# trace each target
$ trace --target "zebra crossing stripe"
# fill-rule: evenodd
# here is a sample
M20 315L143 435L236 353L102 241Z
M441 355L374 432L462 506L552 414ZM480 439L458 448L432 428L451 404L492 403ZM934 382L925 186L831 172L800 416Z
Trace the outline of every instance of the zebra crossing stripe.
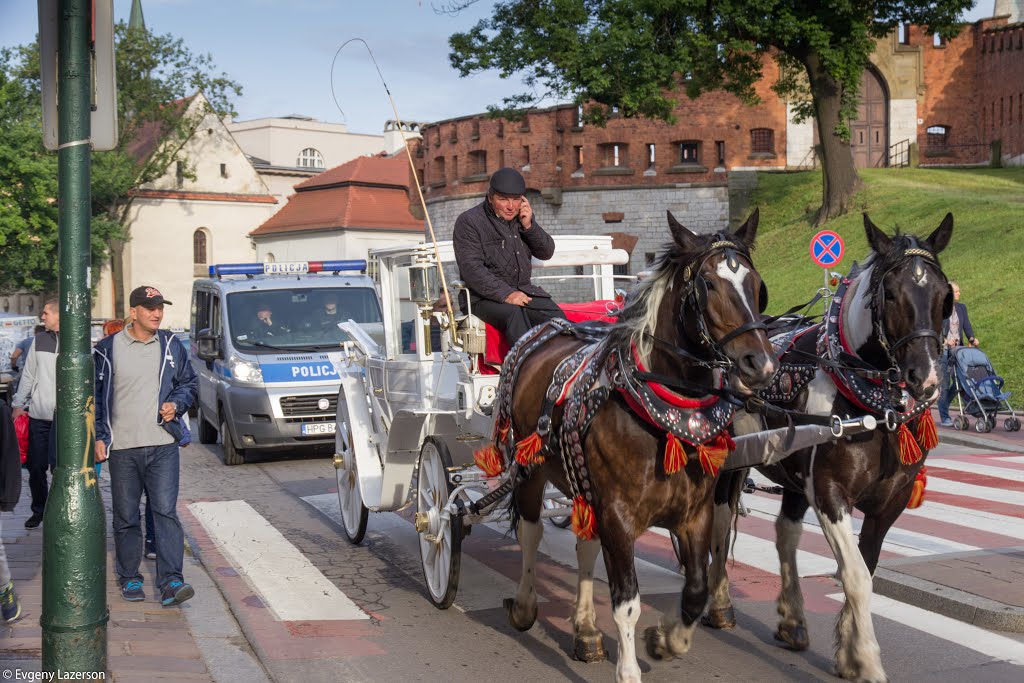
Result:
M935 474L942 476L938 470L947 470L977 474L1024 483L1024 470L998 467L970 462L966 462L949 458L934 458L930 457L926 460L930 479Z
M292 544L274 527L244 500L193 503L187 507L203 526L210 537L238 573L242 575L280 621L332 620L353 620L370 618L329 580Z

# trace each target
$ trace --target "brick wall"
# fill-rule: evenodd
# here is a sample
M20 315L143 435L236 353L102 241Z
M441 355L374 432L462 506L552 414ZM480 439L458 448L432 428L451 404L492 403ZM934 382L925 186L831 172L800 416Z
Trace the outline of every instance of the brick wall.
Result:
M981 37L978 72L979 79L984 85L981 95L980 107L986 111L984 135L991 141L999 141L1002 161L1006 165L1024 165L1024 62L1024 22L995 28L984 32Z

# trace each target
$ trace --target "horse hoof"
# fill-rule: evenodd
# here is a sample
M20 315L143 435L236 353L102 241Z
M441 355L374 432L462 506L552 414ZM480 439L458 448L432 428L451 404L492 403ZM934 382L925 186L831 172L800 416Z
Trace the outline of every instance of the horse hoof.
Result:
M774 636L776 640L781 641L789 649L796 651L801 651L806 650L809 646L809 638L807 630L804 625L780 624L777 631Z
M594 663L606 660L606 653L603 647L602 638L601 634L593 637L578 637L574 638L574 650L573 657L578 661L589 663Z
M502 602L508 616L510 624L520 632L528 631L532 627L536 620L538 611L537 604L533 605L532 613L524 617L518 608L514 598L507 598Z
M646 629L644 634L647 653L652 658L660 661L673 659L674 655L669 649L667 645L665 634L662 628L655 626L651 626Z
M708 627L719 629L730 629L736 626L736 619L734 610L731 606L723 609L714 609L710 610L702 616L702 624Z

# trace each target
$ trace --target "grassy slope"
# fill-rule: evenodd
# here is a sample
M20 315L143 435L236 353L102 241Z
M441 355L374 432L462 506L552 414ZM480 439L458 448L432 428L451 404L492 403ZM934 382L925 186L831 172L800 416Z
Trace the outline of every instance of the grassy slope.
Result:
M942 170L921 169L863 170L864 189L856 196L855 211L825 226L841 235L846 245L845 257L835 270L846 274L855 259L863 261L868 252L861 213L867 211L874 223L891 234L895 228L924 237L933 232L947 212L952 212L955 220L952 241L940 258L946 275L961 284L961 301L967 304L975 332L998 373L1006 378L1007 388L1016 393L1011 402L1017 409L1024 405L1024 279L1024 169ZM756 265L770 288L769 312L777 313L810 298L823 281L823 271L809 259L809 241L816 231L809 223L813 211L820 203L821 177L819 173L761 174L751 205L761 207L759 235L755 255Z

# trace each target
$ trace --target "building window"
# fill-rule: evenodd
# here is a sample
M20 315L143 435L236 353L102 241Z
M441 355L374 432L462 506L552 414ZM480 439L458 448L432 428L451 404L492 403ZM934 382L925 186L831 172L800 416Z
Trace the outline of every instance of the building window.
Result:
M497 130L496 135L499 139L504 137L504 120L499 120L497 126Z
M179 188L183 187L184 183L185 175L185 165L183 161L176 161L176 186Z
M301 168L307 168L324 169L325 165L323 157L319 151L314 148L304 148L298 157L297 166Z
M717 160L718 167L725 167L725 141L716 141L715 144Z
M522 165L522 169L529 170L531 162L530 148L527 144L522 147L522 157L523 161Z
M645 267L650 267L655 263L657 256L656 252L646 252L645 255Z
M265 257L264 260L265 262L272 263L276 262L276 258L273 252L268 252Z
M910 45L910 35L909 24L904 23L900 23L897 30L898 32L898 40L899 44L906 45Z
M604 168L625 167L627 166L626 154L628 146L621 143L609 143L600 145L600 151L602 159L602 165Z
M678 143L679 149L679 163L684 165L691 164L700 164L700 141L683 141Z
M575 168L576 171L582 171L583 169L584 158L583 151L583 146L574 146Z
M478 140L480 137L480 121L475 119L472 123L471 136L471 140Z
M221 163L220 166L220 174L222 178L227 178L228 176L227 166L225 163Z
M774 129L764 128L751 129L751 140L752 152L755 154L770 154L774 153Z
M948 143L949 128L944 125L933 125L926 128L926 139L928 147L945 147Z
M487 153L483 150L469 152L469 167L467 170L469 176L487 175Z
M209 248L209 242L207 232L201 228L194 231L193 238L193 261L195 266L204 266L208 264Z
M622 264L613 264L613 276L630 276L630 266L629 262Z
M457 124L453 123L451 126L451 131L449 141L451 143L457 143L458 139L457 130Z
M655 143L650 143L646 145L647 151L648 170L654 170L656 165Z
M503 149L498 151L498 163L496 167L501 168L505 167L505 150Z
M584 123L583 117L584 113L583 105L578 105L576 112L576 118L575 127L582 128Z
M459 176L459 163L457 155L453 155L451 165L452 176L453 180L457 180Z
M937 48L945 46L945 39L938 33L933 33L933 47Z
M434 159L433 171L432 176L436 179L432 182L432 186L439 186L444 185L446 181L445 163L445 159L443 156L439 156Z

